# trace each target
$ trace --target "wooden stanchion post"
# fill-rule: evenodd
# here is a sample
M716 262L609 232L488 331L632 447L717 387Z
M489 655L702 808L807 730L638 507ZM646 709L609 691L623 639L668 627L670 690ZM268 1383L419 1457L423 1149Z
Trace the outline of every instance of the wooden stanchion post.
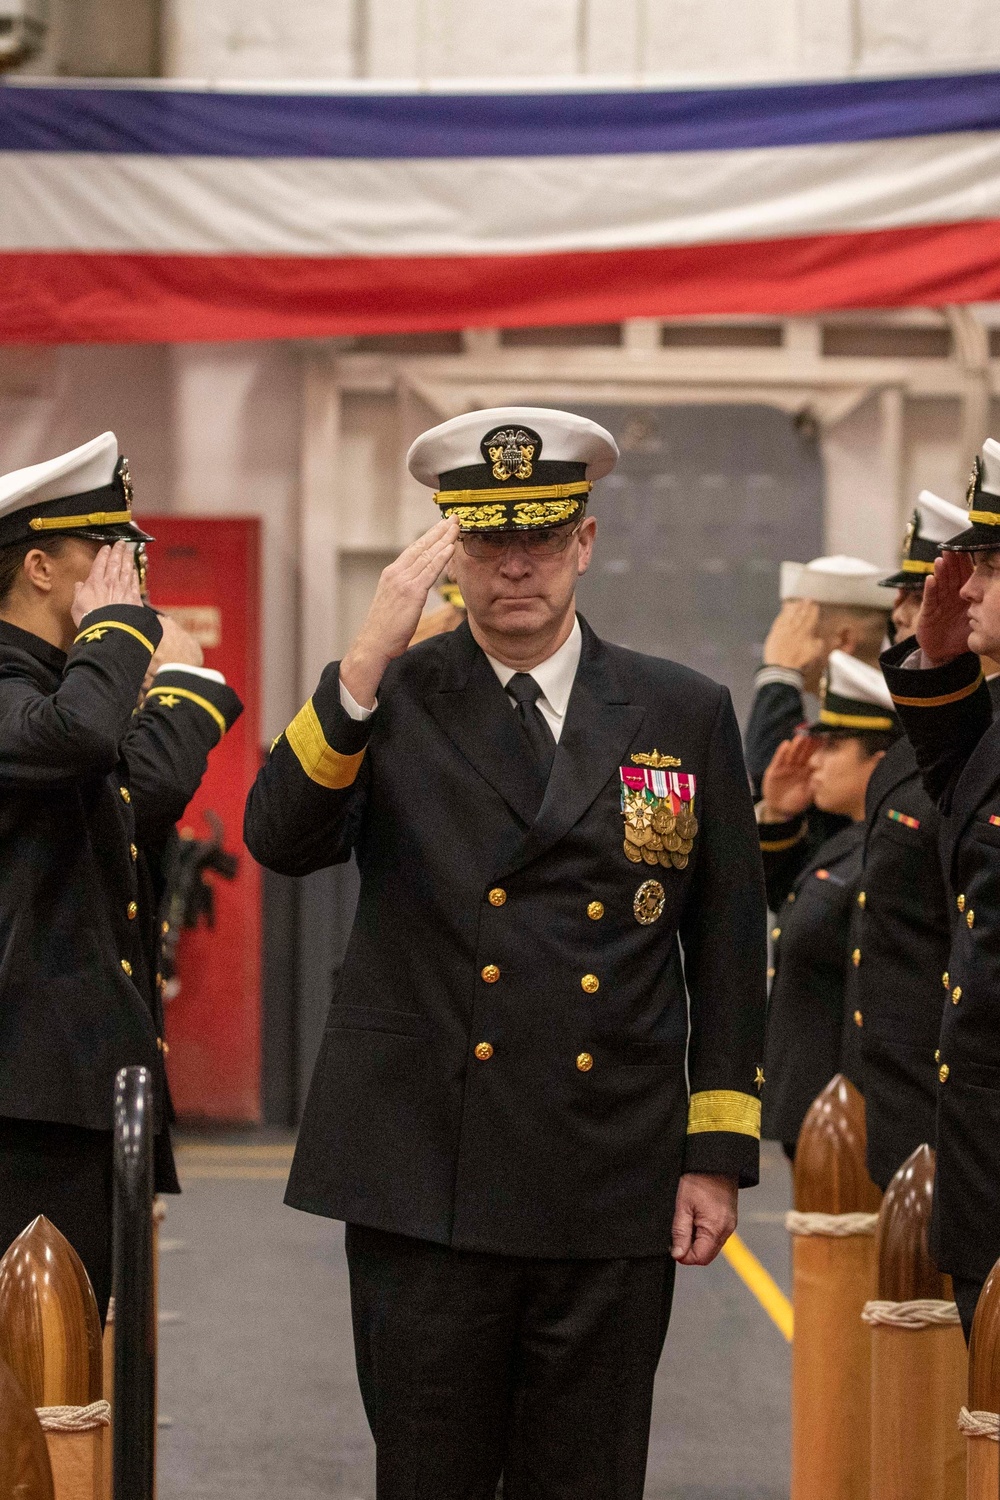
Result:
M874 1230L881 1194L866 1172L864 1103L856 1088L838 1074L814 1101L800 1131L794 1168L794 1209L788 1220L792 1243L795 1332L792 1350L792 1463L791 1500L869 1500L870 1365L869 1338L860 1314L875 1290Z
M968 1500L996 1500L1000 1489L1000 1444L998 1440L1000 1405L1000 1260L987 1279L979 1298L973 1323L969 1349L968 1407L961 1411L961 1426L967 1442Z
M879 1500L962 1500L966 1487L965 1444L957 1423L968 1378L966 1348L949 1278L938 1270L929 1253L929 1232L934 1176L934 1152L926 1144L917 1148L897 1172L886 1190L876 1232L878 1295L864 1310L864 1319L871 1329L871 1494Z
M65 1237L45 1217L39 1217L13 1242L0 1262L0 1356L8 1365L27 1398L36 1409L48 1451L56 1500L103 1500L104 1449L108 1433L108 1412L103 1400L101 1328L97 1304L83 1264Z
M6 1362L0 1359L0 1500L54 1500L53 1481L44 1435L33 1407Z

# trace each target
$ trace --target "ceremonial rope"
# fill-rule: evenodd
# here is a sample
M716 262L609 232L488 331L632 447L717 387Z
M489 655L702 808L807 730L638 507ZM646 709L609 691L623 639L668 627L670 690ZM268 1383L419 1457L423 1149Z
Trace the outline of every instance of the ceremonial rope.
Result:
M985 1411L971 1411L963 1406L959 1412L958 1425L961 1432L968 1437L982 1437L1000 1442L1000 1415Z
M959 1325L960 1321L956 1302L936 1299L916 1299L902 1302L875 1300L867 1302L862 1313L862 1320L868 1324L910 1329L920 1329L928 1327Z
M818 1236L839 1238L875 1234L878 1214L857 1212L843 1214L809 1213L792 1210L786 1215L785 1226L792 1235L807 1236Z
M37 1408L37 1415L43 1431L62 1432L78 1432L91 1430L110 1425L111 1408L107 1401L100 1400L86 1406L58 1406Z

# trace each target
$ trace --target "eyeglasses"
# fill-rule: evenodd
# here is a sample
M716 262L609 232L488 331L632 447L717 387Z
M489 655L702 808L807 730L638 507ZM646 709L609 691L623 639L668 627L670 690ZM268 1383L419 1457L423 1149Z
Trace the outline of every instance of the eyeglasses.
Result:
M544 558L564 553L572 538L578 534L582 523L570 526L548 527L516 532L496 532L484 534L462 533L460 539L466 554L476 560L498 560L514 547L520 547L530 558Z

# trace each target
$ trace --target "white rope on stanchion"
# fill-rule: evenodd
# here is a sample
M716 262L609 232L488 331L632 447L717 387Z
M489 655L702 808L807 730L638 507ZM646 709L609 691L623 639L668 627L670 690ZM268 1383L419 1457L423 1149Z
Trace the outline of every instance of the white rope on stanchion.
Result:
M960 1320L956 1302L934 1299L916 1299L902 1302L873 1300L866 1303L861 1316L866 1324L917 1330L929 1327L960 1325Z
M108 1401L100 1400L85 1406L57 1406L37 1408L36 1412L43 1431L52 1432L79 1432L109 1426L111 1410Z
M877 1213L859 1213L831 1214L790 1210L786 1216L785 1226L790 1234L806 1237L810 1236L844 1238L855 1236L874 1236L878 1220Z
M1000 1414L983 1411L971 1411L963 1405L958 1416L958 1425L963 1434L969 1437L982 1437L1000 1442Z

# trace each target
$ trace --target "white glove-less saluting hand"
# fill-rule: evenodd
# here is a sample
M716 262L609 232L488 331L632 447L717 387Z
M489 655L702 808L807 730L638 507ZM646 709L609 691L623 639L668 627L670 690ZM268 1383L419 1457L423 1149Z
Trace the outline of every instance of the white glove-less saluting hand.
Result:
M452 517L440 521L403 551L395 561L384 569L365 622L341 663L340 677L343 685L360 706L370 708L374 705L379 684L387 665L406 650L425 606L430 589L453 555L459 532L458 524Z
M74 596L71 613L75 625L79 627L84 617L93 610L119 604L143 606L132 544L120 540L112 546L103 546L97 554L86 580L74 586Z

